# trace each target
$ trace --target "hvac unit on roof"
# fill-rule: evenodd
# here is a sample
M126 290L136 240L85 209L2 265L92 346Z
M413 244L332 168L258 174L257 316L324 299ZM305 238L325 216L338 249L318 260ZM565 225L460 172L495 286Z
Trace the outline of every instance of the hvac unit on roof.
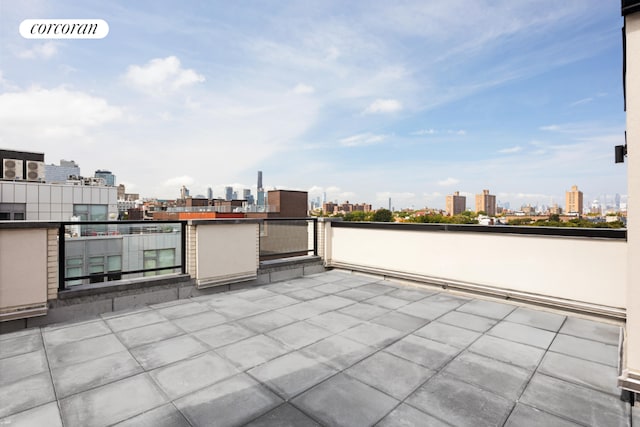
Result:
M26 172L27 174L26 179L29 181L44 181L45 177L45 167L44 162L34 161L27 161L27 168Z
M3 171L2 178L6 180L18 180L23 179L23 161L16 159L3 159Z

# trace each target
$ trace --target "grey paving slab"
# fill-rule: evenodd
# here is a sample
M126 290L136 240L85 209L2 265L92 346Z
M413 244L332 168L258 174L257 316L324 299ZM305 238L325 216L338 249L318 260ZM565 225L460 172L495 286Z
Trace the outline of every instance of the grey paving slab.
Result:
M320 425L289 403L285 403L247 424L245 427L320 427Z
M429 322L428 320L409 315L395 311L392 311L375 318L371 319L371 322L393 328L404 333L408 333L415 330Z
M462 381L474 384L481 388L490 391L507 399L515 401L521 395L531 375L530 371L502 362L469 352L464 352L451 361L442 371L452 377L456 377Z
M181 413L177 410L173 404L167 404L128 419L115 425L119 427L190 427L190 425Z
M544 349L547 349L553 340L556 334L552 332L525 325L504 321L502 321L494 326L487 334L512 341L537 347Z
M560 330L560 333L601 342L612 345L618 345L619 337L621 329L619 325L608 324L603 322L597 322L592 320L573 317L568 317L566 321Z
M547 376L542 374L536 373L531 380L520 400L520 402L561 417L589 426L629 426L629 407L617 397Z
M240 373L229 361L212 352L208 352L196 357L178 362L168 366L154 370L149 373L154 380L167 395L170 399L175 399L189 393L206 387L220 381Z
M305 321L299 321L271 331L265 334L266 335L279 341L294 349L299 349L327 337L333 333L325 329Z
M236 322L216 326L194 332L192 335L205 343L215 349L247 338L256 335L255 332L247 328L241 326Z
M478 426L499 426L503 424L514 405L511 401L470 384L465 383L451 377L439 374L432 378L408 398L405 402L417 408L442 420L446 420L453 425L474 427Z
M7 358L0 359L0 386L6 385L15 381L44 372L48 371L48 364L46 358L44 349L33 351L33 352L22 354Z
M354 304L354 301L347 298L342 297L334 295L326 295L324 296L309 302L311 306L322 308L324 312L334 310L340 309L344 307L350 306Z
M60 405L63 422L66 427L79 426L83 427L98 426L106 426L119 422L163 404L166 402L166 398L149 377L145 373L131 377L60 400Z
M237 323L258 333L265 333L289 324L296 322L298 320L275 311L270 311L258 315L238 320Z
M0 418L0 426L25 427L43 426L52 427L62 427L62 423L57 403L55 402L52 402L21 412L5 418Z
M451 311L446 314L438 318L438 322L444 323L478 332L485 332L495 325L498 321L498 320L459 311Z
M279 283L268 285L267 288L269 291L282 294L286 294L295 291L303 289L295 284L286 282L279 282Z
M457 347L464 348L470 345L482 335L478 332L461 328L436 321L434 321L421 328L414 332L414 334L429 339Z
M148 306L139 306L135 307L119 310L113 311L100 314L99 317L105 320L114 318L119 317L142 313L145 312L149 312L153 310Z
M150 324L162 322L167 320L166 318L155 311L143 311L141 312L135 312L131 314L116 317L105 320L111 329L116 332L148 325Z
M149 370L181 360L208 351L210 348L205 345L191 336L184 335L132 349L131 353L145 370Z
M434 303L445 304L453 306L458 307L464 304L469 301L474 299L457 294L449 292L439 292L427 298L429 302Z
M407 314L429 320L433 320L453 310L463 302L458 302L454 300L446 301L432 301L432 299L438 295L434 295L434 296L423 299L409 304L399 308L398 311Z
M246 375L240 374L174 401L175 406L182 412L190 423L195 426L232 426L241 425L269 411L283 402L279 397Z
M371 426L381 419L397 405L398 401L375 389L344 374L338 374L294 399L293 404L327 425L348 427Z
M347 290L352 288L346 286L334 283L326 283L315 287L311 289L328 294L332 294L340 292Z
M474 299L459 307L456 309L459 311L480 316L496 319L502 319L514 310L515 310L516 306L497 302L477 299Z
M286 307L291 305L299 303L299 300L293 298L286 295L274 295L274 296L261 299L255 302L259 305L266 310L274 310L280 308Z
M633 425L637 426L640 425L640 407L636 405L631 407L632 418L631 423L632 427Z
M211 310L207 305L192 301L164 308L159 309L157 310L160 314L168 319L175 319Z
M543 349L487 335L483 335L468 348L469 351L486 356L533 371L537 367L546 351Z
M369 320L380 316L389 312L390 310L378 306L365 303L356 303L341 309L337 311L341 312L340 313L352 316L358 318L362 320Z
M551 426L558 427L576 427L580 425L532 407L519 403L517 403L505 425L505 427L547 427Z
M433 370L438 370L459 353L460 349L452 346L417 336L412 334L395 343L384 350L385 351Z
M301 302L297 304L287 306L276 310L278 312L294 318L298 320L303 320L315 316L324 312L329 311L323 307L314 305L313 306L312 301L308 301L304 302Z
M362 382L386 393L399 400L403 400L436 372L419 365L385 352L378 352L356 364L345 371L348 375L354 377Z
M363 323L363 321L354 317L334 311L329 311L307 319L306 321L310 323L321 327L334 333L338 333L357 325Z
M376 427L422 427L426 426L433 427L446 427L451 425L406 404L402 403L382 420L380 423L376 424Z
M243 371L278 357L291 351L289 348L277 341L264 335L258 335L218 349L215 351L226 358Z
M229 320L221 314L214 311L206 311L208 312L203 312L193 315L175 319L172 323L187 332L192 332L218 325L225 323Z
M0 342L12 339L29 335L40 335L41 331L39 327L35 327L33 328L29 328L7 333L0 334Z
M116 334L121 341L127 348L132 348L170 338L186 333L171 322L167 321L165 322L157 323L133 329L128 329Z
M618 362L618 353L617 346L605 344L601 342L584 339L562 334L558 334L556 338L549 349L551 351L560 353L611 366L616 367Z
M251 301L256 301L264 298L276 296L277 294L266 289L262 287L258 288L242 290L234 293L235 296Z
M360 286L357 289L363 290L369 292L375 293L376 295L380 295L388 293L393 291L397 288L395 286L391 286L387 284L383 284L381 281L377 283L371 283Z
M110 334L79 341L73 342L56 346L48 350L48 357L50 368L53 369L87 361L119 352L127 350L114 334Z
M24 411L44 404L55 400L54 390L49 373L45 372L0 386L0 391L0 419L16 413Z
M301 352L337 369L342 370L352 365L376 351L377 349L339 335L334 335L302 349Z
M408 301L417 301L425 298L428 296L434 295L437 291L413 287L401 287L387 294L392 297L404 299Z
M558 353L551 352L547 352L538 368L538 372L570 382L585 386L617 396L620 396L621 391L617 384L618 370L614 367L573 357Z
M362 301L367 300L378 295L375 293L357 288L353 289L354 288L338 293L336 295L356 301Z
M381 348L388 345L403 336L404 333L395 329L385 326L373 323L363 323L340 333L340 336L357 341L361 343L369 346Z
M142 372L143 370L134 358L127 351L123 351L102 357L71 365L52 370L51 373L58 399L131 376Z
M96 321L54 330L50 331L43 331L43 338L46 345L50 347L95 337L108 334L112 332L103 320L96 320Z
M282 356L267 362L248 371L249 374L287 400L292 398L338 372L337 370L321 363L316 359L308 357L299 352L294 352Z
M315 299L320 297L326 295L326 293L313 289L300 289L289 293L288 292L287 296L303 301Z
M3 340L0 346L0 359L2 359L43 349L44 348L41 334L38 329L36 333L30 333L32 334L14 336L10 338Z
M231 319L236 319L244 317L247 317L258 314L267 310L267 308L257 302L248 301L239 297L229 296L225 295L206 302L218 312L226 316Z
M524 324L530 326L555 332L559 330L566 318L566 316L559 314L540 310L536 310L526 307L519 307L507 316L505 320L516 323Z
M379 295L368 300L367 299L367 304L371 304L376 305L383 308L394 310L405 305L409 304L410 302L404 299L398 298L388 295Z

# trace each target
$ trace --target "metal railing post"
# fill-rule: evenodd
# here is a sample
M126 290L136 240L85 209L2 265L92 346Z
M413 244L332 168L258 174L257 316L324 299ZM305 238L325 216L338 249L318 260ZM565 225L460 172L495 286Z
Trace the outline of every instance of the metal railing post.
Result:
M63 292L66 288L65 279L66 268L65 270L65 227L64 223L60 223L58 231L58 247L59 251L58 256L58 290Z
M318 218L314 217L315 218L312 218L314 226L313 227L314 238L313 241L313 250L314 256L318 256Z

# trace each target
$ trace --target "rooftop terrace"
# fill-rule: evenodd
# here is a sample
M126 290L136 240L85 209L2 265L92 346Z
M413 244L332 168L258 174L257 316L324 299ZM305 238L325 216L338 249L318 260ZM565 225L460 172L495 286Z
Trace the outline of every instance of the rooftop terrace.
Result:
M178 300L123 312L110 313L85 321L27 329L0 336L0 425L96 426L119 425L178 426L313 426L317 425L360 426L437 426L628 426L640 419L629 404L621 401L617 380L619 325L526 305L498 302L431 287L334 270L296 279L229 292Z

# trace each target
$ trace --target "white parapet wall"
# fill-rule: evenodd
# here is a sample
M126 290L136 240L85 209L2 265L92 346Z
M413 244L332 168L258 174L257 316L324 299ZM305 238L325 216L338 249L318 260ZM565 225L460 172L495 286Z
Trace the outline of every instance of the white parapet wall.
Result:
M384 229L363 227L351 228L331 226L325 251L326 266L340 267L385 275L417 279L445 286L459 287L516 298L534 300L568 306L582 306L587 311L592 304L595 312L600 308L622 318L626 306L627 242L623 239L512 234L485 232L439 231L425 231L399 226Z
M0 228L0 321L9 320L46 314L47 307L49 270L56 270L56 265L49 267L48 258L48 232L46 227L38 228L15 228Z
M196 262L189 263L189 273L194 277L199 288L221 285L247 280L252 280L256 278L259 265L259 222L247 220L238 221L232 220L226 222L222 220L212 221L190 221L187 253L194 257Z

